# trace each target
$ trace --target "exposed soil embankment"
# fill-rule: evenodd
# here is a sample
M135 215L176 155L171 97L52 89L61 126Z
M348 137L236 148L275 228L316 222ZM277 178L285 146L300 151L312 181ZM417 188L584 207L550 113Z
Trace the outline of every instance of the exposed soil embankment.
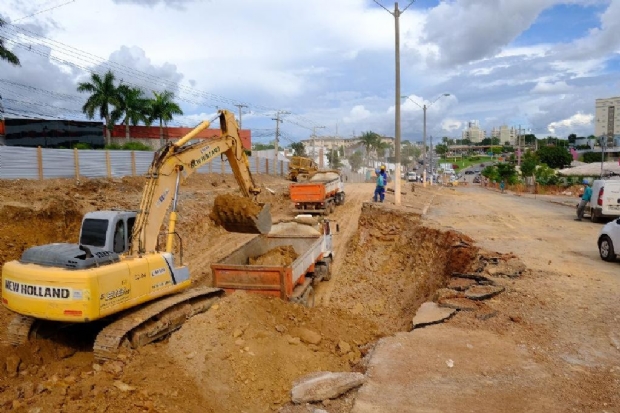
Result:
M411 328L411 320L420 304L430 298L437 289L444 288L453 272L467 272L476 264L478 251L469 237L454 231L443 231L421 225L419 215L380 207L370 204L364 204L360 218L358 231L348 246L347 255L339 273L334 276L338 284L331 298L331 305L359 314L376 322L386 334Z

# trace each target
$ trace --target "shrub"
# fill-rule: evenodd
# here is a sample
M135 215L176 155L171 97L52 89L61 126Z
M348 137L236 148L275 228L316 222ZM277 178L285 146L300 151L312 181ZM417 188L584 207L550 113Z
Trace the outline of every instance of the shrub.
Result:
M583 154L583 162L588 163L590 163L601 162L602 156L601 158L602 154L599 152L588 152Z

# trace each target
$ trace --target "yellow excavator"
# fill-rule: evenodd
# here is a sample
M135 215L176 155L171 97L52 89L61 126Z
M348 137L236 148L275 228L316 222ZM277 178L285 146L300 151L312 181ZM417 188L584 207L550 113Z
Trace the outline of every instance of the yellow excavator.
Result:
M260 189L255 183L242 145L234 115L222 109L216 118L220 119L221 137L190 143L199 132L209 127L211 121L205 121L177 142L169 143L156 152L146 176L146 183L138 211L96 211L84 215L78 244L58 243L28 248L18 261L7 262L2 269L2 304L17 314L8 326L6 341L15 346L24 343L33 335L39 320L69 323L86 323L105 318L112 321L97 334L94 345L95 358L99 360L114 359L121 345L128 344L135 348L156 340L179 328L190 316L207 310L223 293L221 289L203 287L191 288L189 269L184 265L182 240L175 230L180 181L218 156L226 156L244 197L225 196L217 198L211 216L227 230L248 233L268 233L271 227L270 207L255 202ZM163 252L158 249L160 233L167 214L169 215Z

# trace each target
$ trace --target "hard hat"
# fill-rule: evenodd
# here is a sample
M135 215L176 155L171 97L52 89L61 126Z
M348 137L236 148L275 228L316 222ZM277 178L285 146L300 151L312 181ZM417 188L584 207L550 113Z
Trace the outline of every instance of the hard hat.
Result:
M385 170L385 166L383 164L380 168L381 170Z
M581 182L585 185L588 185L589 183L590 182L586 179L585 179Z

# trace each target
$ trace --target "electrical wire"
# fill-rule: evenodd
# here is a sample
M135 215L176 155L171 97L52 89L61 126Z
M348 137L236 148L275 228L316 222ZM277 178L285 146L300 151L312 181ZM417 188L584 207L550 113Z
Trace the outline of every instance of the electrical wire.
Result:
M34 13L14 20L11 22L17 22L40 14L49 11L56 9L74 2L77 0L71 0L66 2L47 9L41 10L38 11ZM49 3L51 2L46 2ZM42 3L45 4L47 3Z

